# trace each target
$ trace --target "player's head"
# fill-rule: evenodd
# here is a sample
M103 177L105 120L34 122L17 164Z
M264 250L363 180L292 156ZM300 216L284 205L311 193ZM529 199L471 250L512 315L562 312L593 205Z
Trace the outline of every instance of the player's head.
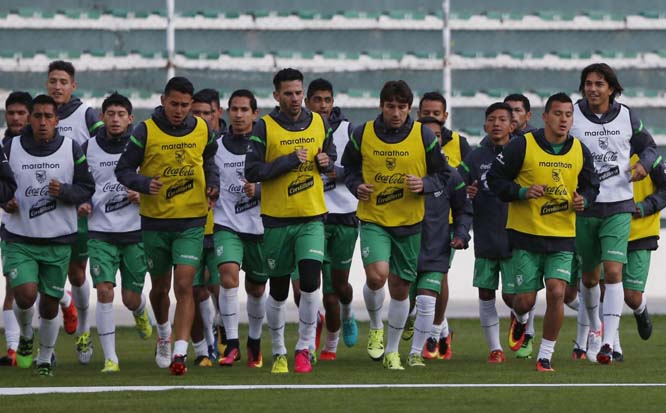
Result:
M75 73L75 69L71 62L58 60L50 63L48 67L48 71L46 88L48 95L52 97L59 106L69 102L73 93L76 89Z
M301 112L304 95L303 86L303 74L298 70L291 68L286 68L277 72L273 79L274 88L273 97L277 101L282 112L294 118L298 117Z
M487 107L485 114L484 129L486 133L495 145L503 145L509 140L512 129L512 117L513 119L512 107L506 103L502 102L496 102Z
M430 116L425 116L427 117L422 117L417 120L428 128L433 131L437 138L441 146L442 140L442 124L440 120L434 117Z
M133 107L129 99L115 91L105 99L102 104L102 119L105 125L108 136L121 136L126 133L134 118L132 114Z
M35 139L42 141L47 141L53 138L56 133L56 127L58 123L57 104L55 100L50 96L41 94L36 97L31 102L29 122Z
M616 97L620 95L624 89L619 82L616 74L610 66L604 63L594 63L584 68L581 74L579 90L591 106L596 107L602 106L603 107L609 103L613 103Z
M334 94L332 85L327 79L319 78L314 80L308 85L307 94L305 101L306 107L310 110L318 113L326 119L330 117L334 104Z
M228 103L228 114L234 134L245 134L252 131L254 121L255 121L258 115L257 104L256 98L251 91L245 89L241 89L233 92L230 97Z
M5 102L5 119L7 127L11 135L19 135L21 130L28 124L30 108L32 103L32 98L29 93L22 91L15 91L10 93Z
M194 94L193 99L192 114L203 118L208 121L212 129L216 131L220 128L220 120L223 115L224 111L220 104L220 95L218 91L210 88L206 88L199 91ZM212 112L208 118L202 113L198 113L207 111L205 107L206 102L210 104Z
M506 103L512 108L514 119L517 123L516 130L524 130L531 119L531 106L528 98L521 94L515 93L509 95L504 99L504 103Z
M186 77L172 77L167 83L164 89L163 95L161 97L161 101L167 121L173 125L179 125L185 121L190 111L192 104L192 99L194 92L194 86Z
M573 121L573 103L571 99L567 94L561 92L553 95L548 98L542 118L544 125L546 136L552 136L560 138L567 136L572 125Z
M435 91L424 93L424 95L420 98L418 116L421 117L433 117L437 119L442 123L444 123L448 117L446 98L440 93Z
M385 83L380 93L380 109L382 113L384 123L391 128L399 128L404 124L410 112L413 101L413 93L407 83L401 79L396 81L389 81Z

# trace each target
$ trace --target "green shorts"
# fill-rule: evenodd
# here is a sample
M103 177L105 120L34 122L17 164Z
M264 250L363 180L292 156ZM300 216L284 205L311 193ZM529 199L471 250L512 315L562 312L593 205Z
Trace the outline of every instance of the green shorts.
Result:
M569 283L571 277L572 261L574 253L565 251L550 253L537 253L524 250L514 249L511 265L514 272L514 277L516 286L515 293L522 293L535 292L544 288L544 280L553 279L559 279Z
M579 282L582 278L582 258L579 254L575 253L574 254L572 261L571 277L568 286L574 286L578 287Z
M143 238L147 265L151 276L161 276L168 275L171 268L175 265L187 265L198 268L203 248L204 230L204 226L191 228L181 231L143 231Z
M515 280L511 265L512 263L512 258L498 259L476 258L474 264L473 287L491 290L497 290L499 286L500 274L502 283L502 292L506 294L515 294L516 290Z
M193 286L197 287L213 285L220 283L220 278L219 271L217 267L217 260L214 248L203 248L201 258L193 282Z
M239 265L243 270L250 281L256 284L265 284L268 279L268 271L264 254L262 243L258 241L246 240L241 239L239 235L233 232L225 230L221 230L214 233L215 255L215 267L217 268L222 264L231 262ZM218 272L218 283L219 281L219 269Z
M71 261L76 262L85 262L88 258L89 255L88 250L88 221L87 217L78 217L77 224L77 235L75 241L71 246Z
M391 234L385 229L377 225L370 223L363 223L360 232L362 258L364 266L382 261L389 263L389 272L408 282L415 282L417 277L417 262L420 249L421 237L420 233L404 237L397 237Z
M652 251L648 250L635 250L628 252L628 263L623 266L622 282L625 289L636 291L644 292L650 266L651 254Z
M37 284L39 292L58 299L62 298L67 277L67 273L71 254L71 246L66 244L39 245L13 242L3 244L2 256L3 270L5 276L9 277L9 281L12 288L28 283Z
M121 282L122 289L132 291L141 295L143 289L147 268L144 252L144 248L143 243L125 244L114 244L95 239L88 239L88 247L90 259L90 272L95 286L101 283L107 282L116 285L116 275L118 270L120 270Z
M582 272L588 272L592 271L603 261L611 261L627 264L627 247L632 216L628 213L619 213L605 218L589 217L584 217L578 216L576 220L576 252L582 256Z
M322 283L323 293L328 294L335 293L332 282L332 270L349 270L352 264L352 260L358 235L358 227L336 224L325 224L325 239L326 243L324 263L322 267Z
M311 221L306 223L289 225L283 227L265 228L263 250L270 277L278 277L292 274L300 261L308 259L323 262L325 247L325 235L323 221Z

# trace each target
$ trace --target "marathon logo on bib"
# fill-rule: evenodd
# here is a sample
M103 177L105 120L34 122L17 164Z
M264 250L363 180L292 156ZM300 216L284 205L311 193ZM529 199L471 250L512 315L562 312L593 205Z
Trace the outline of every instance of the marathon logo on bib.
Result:
M612 166L612 167L608 169L605 171L598 173L598 177L600 181L603 181L612 177L620 174L620 170L619 166Z
M131 202L128 198L127 194L117 194L108 201L105 206L105 213L113 212L129 206Z
M383 205L395 201L404 197L404 189L400 187L390 187L378 194L376 200L376 205Z
M69 126L57 126L57 130L61 133L65 132L69 132L73 131L73 127Z
M315 138L313 137L298 137L300 138L288 139L284 139L280 140L280 145L282 146L297 145L301 145L306 144L315 143ZM301 147L297 147L296 149L302 149L302 145Z
M254 198L252 198L245 201L242 201L235 204L235 214L239 214L256 207L259 205L258 199Z
M296 194L306 190L314 186L314 177L310 175L299 175L296 179L289 184L288 189L288 196L292 196Z
M166 199L170 199L178 195L182 194L191 190L194 188L194 179L185 179L178 181L173 185L167 189L166 194Z
M47 197L49 198L42 198L30 207L29 212L29 218L32 219L54 210L56 209L56 200L53 198Z
M551 214L563 211L567 211L569 208L568 202L569 201L565 200L560 202L556 201L552 202L549 202L542 206L541 211L542 216Z

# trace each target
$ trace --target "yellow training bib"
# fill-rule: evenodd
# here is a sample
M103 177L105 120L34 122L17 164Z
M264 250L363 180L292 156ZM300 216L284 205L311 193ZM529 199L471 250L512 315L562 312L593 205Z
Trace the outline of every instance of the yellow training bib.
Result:
M545 195L539 198L514 201L510 202L506 228L529 234L540 236L563 237L575 237L575 227L576 215L572 205L574 193L578 184L578 176L583 166L583 157L582 146L579 140L574 138L573 147L565 155L556 155L545 152L538 144L532 133L525 134L526 144L525 156L521 170L515 182L522 187L528 187L532 185L545 185Z
M361 220L386 227L393 227L411 225L421 222L424 216L425 206L423 195L410 192L406 186L406 175L411 175L423 177L427 174L426 155L421 132L421 123L414 122L412 129L404 140L395 144L383 142L374 132L374 121L370 121L365 124L361 145L363 182L375 186L368 201L358 201L357 217Z
M326 134L324 123L319 114L313 112L311 124L303 131L289 131L280 126L269 114L263 117L266 127L266 153L265 158L267 162L272 162L280 156L292 154L295 150L304 148L308 150L306 162L301 164L295 169L276 178L262 182L262 191L261 214L280 218L309 217L325 214L327 210L324 199L323 183L315 159L317 153L322 150Z
M462 156L460 148L460 135L456 132L452 130L452 139L445 144L442 148L442 152L445 156L449 165L456 169L462 161Z
M140 174L149 177L159 176L163 185L158 195L148 195L142 194L140 204L140 214L147 217L164 219L191 218L205 217L208 212L205 177L203 169L203 153L208 141L208 129L205 121L197 117L197 124L192 132L182 137L176 137L169 135L161 130L152 119L145 121L147 136L143 162L140 167Z
M654 214L640 218L633 218L631 222L629 241L632 241L655 236L659 236L660 230L660 215L658 212ZM649 174L644 179L633 183L634 202L639 203L655 192L656 187ZM639 159L637 155L633 154L630 160L630 163L632 167L637 163Z

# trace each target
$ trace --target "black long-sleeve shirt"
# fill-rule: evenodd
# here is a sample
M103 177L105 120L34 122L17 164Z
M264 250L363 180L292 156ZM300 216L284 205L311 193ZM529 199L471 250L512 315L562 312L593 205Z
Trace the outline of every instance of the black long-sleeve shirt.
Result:
M654 192L636 205L641 210L643 218L655 214L659 214L660 211L666 207L666 166L660 156L656 165L650 173L650 177L656 188ZM628 242L628 251L643 250L656 250L658 247L659 236L653 236L630 241Z

